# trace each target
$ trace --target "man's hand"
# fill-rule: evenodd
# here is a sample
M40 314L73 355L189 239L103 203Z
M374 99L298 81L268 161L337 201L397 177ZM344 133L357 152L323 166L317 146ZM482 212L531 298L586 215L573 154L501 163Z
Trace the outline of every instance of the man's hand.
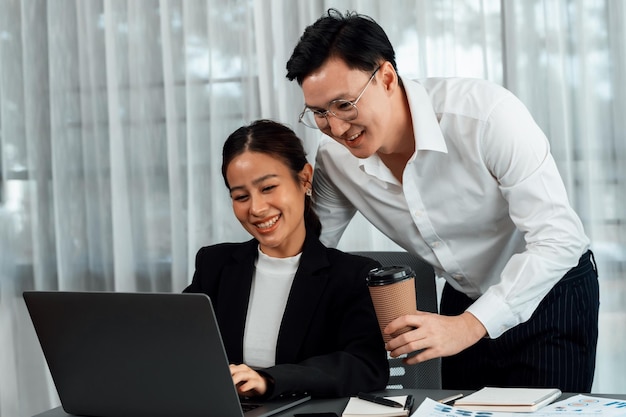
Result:
M237 365L233 364L229 365L232 379L239 395L248 397L264 395L267 390L267 382L260 374L251 368L244 364Z
M431 313L416 311L415 314L401 316L389 323L384 331L387 335L407 326L415 328L392 339L386 344L386 348L390 353L391 357L395 357L420 350L420 353L403 361L408 364L414 364L438 357L450 356L460 352L473 345L486 335L486 330L480 321L469 312L465 312L458 316L447 316Z

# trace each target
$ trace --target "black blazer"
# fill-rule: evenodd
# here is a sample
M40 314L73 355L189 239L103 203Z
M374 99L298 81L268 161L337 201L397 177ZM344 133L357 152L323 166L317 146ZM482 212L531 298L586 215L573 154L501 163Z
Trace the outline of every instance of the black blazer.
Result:
M272 398L293 393L307 393L315 397L341 397L353 395L358 392L384 389L388 381L389 371L387 356L365 280L368 271L379 265L376 261L327 248L311 233L307 232L302 255L289 295L278 336L275 366L259 371L273 378L274 386L266 396ZM243 243L226 243L204 247L197 252L193 281L183 292L199 292L207 294L212 300L225 347L230 363L243 363L243 337L255 261L257 256L258 241L254 240Z

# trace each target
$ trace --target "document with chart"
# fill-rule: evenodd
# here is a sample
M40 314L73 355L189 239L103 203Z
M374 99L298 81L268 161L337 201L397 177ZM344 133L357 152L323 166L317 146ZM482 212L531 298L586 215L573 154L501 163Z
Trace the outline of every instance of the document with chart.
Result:
M595 397L592 395L577 395L554 403L543 408L538 411L530 413L498 412L488 412L489 417L518 417L525 415L536 417L569 417L573 416L582 417L626 417L626 401L622 400L599 397ZM470 411L443 404L428 398L427 398L411 416L416 417L484 417L486 412L480 411Z

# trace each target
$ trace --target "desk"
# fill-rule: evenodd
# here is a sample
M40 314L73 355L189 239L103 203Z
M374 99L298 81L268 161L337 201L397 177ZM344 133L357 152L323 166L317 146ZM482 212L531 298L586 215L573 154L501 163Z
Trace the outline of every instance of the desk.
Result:
M347 403L348 398L340 398L338 399L315 399L276 415L276 417L292 417L294 413L306 413L335 412L340 416ZM415 407L419 406L427 397L436 400L442 399L460 392L466 395L474 391L445 390L435 389L420 389L416 390L404 389L400 390L389 390L380 392L386 395L403 395L412 394L415 398ZM65 413L61 407L58 407L32 417L72 417L72 415ZM593 393L588 395L599 397L612 398L626 400L626 394L599 394ZM570 393L564 393L557 401L567 398L576 394Z

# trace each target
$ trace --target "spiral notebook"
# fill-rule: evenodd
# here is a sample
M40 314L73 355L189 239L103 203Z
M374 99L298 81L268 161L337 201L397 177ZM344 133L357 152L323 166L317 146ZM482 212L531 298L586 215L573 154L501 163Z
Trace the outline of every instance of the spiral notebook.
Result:
M342 414L342 417L365 417L369 416L374 417L399 417L408 416L411 410L410 408L395 408L378 404L355 397L351 397ZM384 398L390 399L404 405L407 399L407 395L402 396L387 396Z

